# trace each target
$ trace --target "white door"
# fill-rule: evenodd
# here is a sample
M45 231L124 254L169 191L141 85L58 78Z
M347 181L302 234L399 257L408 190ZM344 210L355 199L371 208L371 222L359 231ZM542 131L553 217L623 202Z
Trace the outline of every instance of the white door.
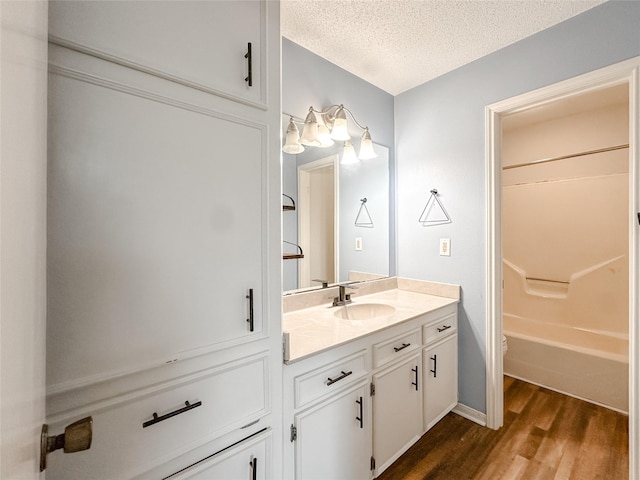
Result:
M1 54L0 99L0 266L0 479L31 479L39 477L39 434L44 421L45 359L45 312L46 300L45 277L46 227L46 157L47 33L47 2L6 2L0 3L1 28L0 33Z

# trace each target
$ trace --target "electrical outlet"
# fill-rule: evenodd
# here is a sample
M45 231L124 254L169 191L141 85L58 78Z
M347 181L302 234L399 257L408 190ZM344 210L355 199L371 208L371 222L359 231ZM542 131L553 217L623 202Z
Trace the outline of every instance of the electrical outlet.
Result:
M363 250L362 241L362 237L356 237L355 240L355 250L357 251L361 251Z
M441 238L440 241L439 252L440 256L450 256L450 239L448 238Z

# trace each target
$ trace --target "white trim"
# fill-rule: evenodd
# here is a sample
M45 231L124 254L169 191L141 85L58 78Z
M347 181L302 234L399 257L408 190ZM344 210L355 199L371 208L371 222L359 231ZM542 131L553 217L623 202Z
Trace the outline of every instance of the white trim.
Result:
M640 96L640 56L546 87L493 104L486 107L486 204L487 212L486 293L486 354L487 426L497 428L502 425L503 403L502 380L502 300L501 247L500 156L500 120L502 115L516 112L579 94L618 84L629 83L629 162L629 183L630 187L629 209L632 224L629 235L629 259L630 263L629 294L629 360L629 479L640 478L640 354L640 327L639 323L640 309L640 259L639 244L640 236L637 215L640 210Z
M487 426L486 420L487 416L483 413L465 405L458 403L452 410L452 412L460 416L476 423L482 426Z

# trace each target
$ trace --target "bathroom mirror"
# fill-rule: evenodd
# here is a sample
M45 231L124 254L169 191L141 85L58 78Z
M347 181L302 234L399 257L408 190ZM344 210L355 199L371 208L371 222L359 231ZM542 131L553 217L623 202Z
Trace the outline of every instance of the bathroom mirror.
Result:
M285 293L322 287L321 280L330 284L348 281L360 281L389 276L389 152L387 147L373 144L378 158L360 161L354 164L346 165L340 163L344 142L336 142L332 147L306 147L305 151L297 155L283 153L282 177L283 193L292 199L282 195L283 205L290 205L283 209L283 253L300 253L297 246L301 247L304 258L283 259L283 289ZM355 138L351 140L357 152L359 148L359 140ZM282 120L288 123L289 116ZM295 211L290 207L295 203Z

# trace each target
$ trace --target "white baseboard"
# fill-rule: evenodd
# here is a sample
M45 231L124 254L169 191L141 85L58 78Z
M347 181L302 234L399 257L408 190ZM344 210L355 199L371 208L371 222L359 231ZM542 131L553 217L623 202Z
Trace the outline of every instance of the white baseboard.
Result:
M452 412L474 422L482 426L486 426L486 422L487 418L485 413L483 413L465 405L459 403L453 408Z

